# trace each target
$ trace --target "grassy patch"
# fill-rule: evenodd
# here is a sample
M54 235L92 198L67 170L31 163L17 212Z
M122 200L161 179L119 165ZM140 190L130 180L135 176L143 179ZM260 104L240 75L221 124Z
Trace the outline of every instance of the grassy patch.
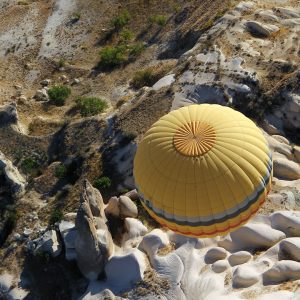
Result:
M141 42L138 42L134 44L129 46L128 49L129 47L129 54L130 58L134 58L134 59L141 55L141 54L144 50L145 49L145 45Z
M113 67L119 65L123 63L127 60L127 56L126 51L127 53L127 47L124 45L119 45L117 46L107 46L100 51L100 63L102 66L109 67Z
M71 93L71 89L67 86L54 86L48 90L48 94L51 102L57 106L62 106L65 104L65 100L69 97Z
M63 214L61 210L55 209L51 214L49 221L50 224L53 225L58 222L61 222L63 219Z
M120 33L120 38L121 42L125 43L133 39L134 38L134 34L131 30L127 29L123 29Z
M61 165L56 166L54 173L55 177L56 177L60 179L61 179L65 178L68 172L68 171L67 167L63 164L59 164Z
M82 116L92 116L101 113L108 107L107 102L99 98L93 97L85 97L81 98L78 98L76 101L77 108L79 109Z
M94 181L94 185L98 190L105 189L103 190L110 188L112 183L110 178L106 176L101 176L103 177L98 178Z
M21 162L21 170L26 174L34 175L34 173L36 173L39 166L39 165L36 159L32 157L25 157Z
M130 22L131 17L128 11L126 10L124 10L116 17L111 21L111 25L117 30L121 29L122 28Z
M137 89L141 88L142 87L147 86L151 87L152 86L161 78L167 74L170 70L170 66L161 66L157 67L150 67L140 71L136 72L131 82L132 86Z
M164 15L153 15L149 18L149 22L152 24L156 24L162 27L166 25L168 17Z

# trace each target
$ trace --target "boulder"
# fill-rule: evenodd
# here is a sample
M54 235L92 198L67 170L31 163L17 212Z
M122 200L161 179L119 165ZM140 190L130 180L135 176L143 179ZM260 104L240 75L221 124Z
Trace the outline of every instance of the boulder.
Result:
M72 260L76 260L77 256L76 257L75 243L77 232L75 225L73 222L66 221L62 221L59 225L59 230L64 243L65 249L65 256L66 260L70 261Z
M257 223L248 223L235 231L231 233L223 239L218 242L218 245L224 248L229 251L235 251L249 249L253 250L265 248L265 249L269 248L285 237L284 233L278 230L276 230L265 224Z
M58 239L57 234L55 230L50 230L46 232L45 232L42 237L32 241L29 243L32 243L31 249L34 249L33 252L35 255L41 252L48 253L53 257L57 257L61 253L62 249L62 247Z
M149 255L147 256L151 256L154 254L158 251L158 249L166 247L169 243L169 238L167 234L163 231L160 229L154 229L149 233L145 235L139 246L139 249L144 251Z
M295 180L300 179L300 168L299 164L282 157L274 157L273 162L273 172L274 176L282 179L291 180Z
M37 90L34 96L34 98L38 101L48 101L49 99L49 97L46 89L44 87L43 89Z
M130 217L134 218L138 216L138 211L137 207L134 203L129 197L125 196L120 196L119 199L119 206L120 216L123 218Z
M256 21L247 21L245 24L246 28L253 36L262 37L268 37L273 33L279 31L279 29L277 26L273 25L266 25Z
M227 260L219 260L215 262L211 265L211 269L216 273L221 273L228 269L230 266Z
M232 283L234 288L244 288L249 287L253 285L258 282L260 278L259 274L255 271L255 269L249 266L238 266L235 270L233 274Z
M288 139L283 136L275 134L276 135L271 136L278 141L278 142L283 143L287 145L290 145L290 143Z
M107 277L107 281L118 287L120 289L128 289L133 288L136 283L140 281L144 278L144 273L147 268L147 261L145 256L142 252L137 249L135 249L130 252L126 254L122 255L115 255L110 258L105 267L105 272Z
M132 200L135 201L139 201L140 199L140 197L136 189L134 189L130 191L123 195L128 197Z
M9 125L14 124L16 125L18 122L18 117L17 108L15 103L13 103L11 104L2 106L1 108L0 106L0 127Z
M99 190L95 188L90 184L88 180L84 180L83 185L83 191L81 195L81 203L87 202L88 203L91 210L91 212L94 217L98 217L102 218L106 223L106 217L104 211L104 204L102 196Z
M295 159L299 164L300 162L300 147L298 146L294 146L293 148L293 152Z
M147 227L143 225L143 224L140 220L132 218L125 218L125 225L127 237L129 239L138 238L136 237L144 236L148 231Z
M117 217L120 215L119 205L119 201L118 197L114 197L116 196L110 198L108 203L105 209L105 213L108 214L110 214Z
M226 258L228 254L226 250L224 248L220 247L214 247L210 249L209 249L205 255L205 261L207 264L211 264L219 260L222 260Z
M281 241L279 245L280 252L279 253L279 257L284 257L287 259L295 260L296 261L300 261L300 237L293 237L291 238L287 238Z
M104 265L113 252L113 243L111 235L106 225L106 217L104 220L104 205L101 201L100 194L91 185L87 180L83 184L83 191L81 195L81 203L77 215L75 224L77 232L75 242L75 247L77 259L77 263L80 270L85 277L90 280L96 280L98 276L104 269ZM96 206L100 204L100 208Z
M283 208L283 209L292 210L295 208L296 204L296 202L294 194L292 191L284 190L283 190L279 192L281 193L276 193L270 194L268 195L268 199L270 200L272 204L277 205Z
M300 236L300 212L292 211L278 211L272 214L271 213L270 219L272 228L274 228L283 232L288 236Z
M279 139L275 139L274 136L265 135L265 137L268 143L270 148L273 152L277 152L291 159L293 157L292 148L291 146L278 140Z
M11 161L6 158L4 154L0 151L0 174L4 174L6 181L10 188L13 198L19 198L23 196L25 192L26 181L25 180L19 172L17 168L13 165Z
M275 263L270 269L263 273L263 280L264 284L276 284L284 282L288 280L296 280L300 279L300 263L290 260L282 260L280 261Z
M51 81L50 79L45 79L40 82L40 83L42 86L46 86L50 85Z
M249 252L245 251L239 251L237 252L232 254L228 257L228 261L232 267L233 266L240 265L245 263L249 261L252 257L252 256Z
M175 80L175 74L169 74L171 75L167 75L162 78L155 83L152 88L155 90L158 90L165 87L169 87Z

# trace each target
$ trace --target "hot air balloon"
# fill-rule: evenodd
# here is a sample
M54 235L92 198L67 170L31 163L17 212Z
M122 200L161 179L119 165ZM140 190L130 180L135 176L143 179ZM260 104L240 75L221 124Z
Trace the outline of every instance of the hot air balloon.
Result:
M138 146L134 161L134 176L136 185L141 197L142 204L151 216L163 226L183 235L198 237L210 237L227 234L244 224L255 214L263 203L271 186L272 168L272 159L270 150L262 133L255 123L239 112L228 107L212 104L201 104L188 106L172 111L158 120L146 133Z

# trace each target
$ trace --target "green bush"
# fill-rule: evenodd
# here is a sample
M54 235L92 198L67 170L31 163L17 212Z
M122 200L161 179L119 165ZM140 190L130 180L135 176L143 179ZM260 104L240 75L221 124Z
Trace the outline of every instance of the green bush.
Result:
M62 211L58 210L57 208L56 210L54 210L51 214L49 222L52 226L53 225L57 222L59 222L63 220L63 215Z
M48 94L51 101L57 106L62 106L65 104L65 100L68 98L71 93L71 89L67 86L54 86L48 90Z
M92 116L101 113L108 107L107 102L99 98L93 97L82 97L84 98L79 98L76 100L77 108L79 109L82 116Z
M95 180L94 185L97 189L101 190L102 189L108 189L111 185L112 184L110 178L106 176L102 176L104 177L101 177Z
M108 46L101 50L100 53L100 65L108 67L112 67L121 64L127 60L126 50L127 50L125 45L121 45L117 46Z
M145 86L152 86L156 81L156 77L152 69L150 68L136 72L133 78L132 83L133 87L137 89L138 89Z
M61 165L56 166L54 174L55 176L56 177L60 179L65 178L67 174L67 170L68 171L66 166L63 164L59 164Z
M123 29L120 33L120 40L123 42L127 42L133 39L134 35L132 31L128 29Z
M39 165L35 158L31 157L26 157L26 158L22 160L21 164L21 168L24 173L27 174L31 174L35 172Z
M126 10L125 10L116 17L111 21L111 25L117 30L123 27L127 24L128 24L131 18L131 17L128 11Z
M129 52L130 50L129 54L132 58L136 58L137 57L144 51L145 47L146 46L142 43L141 42L134 44L130 46L129 47Z
M60 60L58 62L58 68L61 68L65 66L65 59L64 58L60 58Z
M152 23L154 23L160 26L165 26L165 25L167 22L167 16L161 15L154 15L149 18L150 23L154 24Z

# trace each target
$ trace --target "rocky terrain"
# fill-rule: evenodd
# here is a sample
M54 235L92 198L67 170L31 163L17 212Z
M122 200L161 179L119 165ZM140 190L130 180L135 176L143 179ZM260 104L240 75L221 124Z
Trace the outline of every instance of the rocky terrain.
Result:
M300 56L300 3L292 0L216 1L149 1L43 0L3 0L0 4L0 293L0 299L212 299L281 299L300 299ZM195 103L217 103L235 108L254 120L263 131L273 153L273 187L266 201L254 219L228 236L211 239L187 238L162 228L149 217L140 204L132 175L133 160L138 142L153 123L170 110ZM67 96L59 103L53 88L62 87ZM93 105L83 101L90 98L97 99Z

